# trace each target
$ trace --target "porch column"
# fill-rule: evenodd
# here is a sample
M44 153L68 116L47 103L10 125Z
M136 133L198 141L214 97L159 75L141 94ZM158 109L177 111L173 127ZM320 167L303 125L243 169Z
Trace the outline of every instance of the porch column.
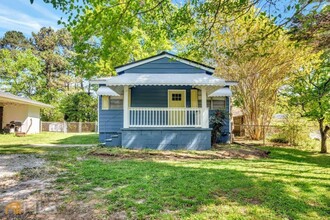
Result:
M128 94L129 90L128 86L124 86L124 90L123 105L123 113L124 113L123 117L124 123L123 128L129 128L129 120L130 122L129 115L130 117L129 112L129 101Z
M202 128L209 128L209 114L207 106L207 99L206 88L204 87L203 86L201 90L202 96Z

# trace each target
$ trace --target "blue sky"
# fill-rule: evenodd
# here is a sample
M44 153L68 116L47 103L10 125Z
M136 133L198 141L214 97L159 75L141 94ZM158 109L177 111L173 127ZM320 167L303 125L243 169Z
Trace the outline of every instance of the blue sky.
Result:
M61 26L57 25L57 22L61 17L66 17L62 12L53 8L51 4L47 4L40 0L35 0L33 4L30 4L30 0L0 0L0 37L2 37L6 31L15 30L23 32L27 36L31 36L31 32L37 32L40 28L45 26L50 27L57 29L61 28Z

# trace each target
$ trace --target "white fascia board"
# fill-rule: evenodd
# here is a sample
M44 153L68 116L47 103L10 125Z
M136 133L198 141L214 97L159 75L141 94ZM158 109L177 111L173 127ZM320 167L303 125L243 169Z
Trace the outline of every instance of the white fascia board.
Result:
M107 80L108 79L102 78L104 79L96 79L88 81L91 82L89 83L93 85L106 84Z
M238 81L225 81L225 85L228 86L234 86L238 85Z

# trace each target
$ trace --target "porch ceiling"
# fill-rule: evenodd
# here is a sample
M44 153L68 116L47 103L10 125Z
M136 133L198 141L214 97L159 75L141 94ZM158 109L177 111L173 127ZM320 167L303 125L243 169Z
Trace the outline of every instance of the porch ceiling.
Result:
M111 86L213 86L220 87L225 86L225 80L203 73L191 74L188 73L184 74L175 73L173 74L144 74L140 73L140 74L133 73L131 74L124 74L114 77L108 78L106 81L106 85Z

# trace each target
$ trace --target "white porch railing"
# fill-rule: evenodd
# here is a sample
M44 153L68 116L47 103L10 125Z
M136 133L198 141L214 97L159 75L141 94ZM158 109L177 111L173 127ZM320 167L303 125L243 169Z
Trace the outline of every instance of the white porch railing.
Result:
M130 107L129 110L129 127L202 127L202 108L154 108Z

